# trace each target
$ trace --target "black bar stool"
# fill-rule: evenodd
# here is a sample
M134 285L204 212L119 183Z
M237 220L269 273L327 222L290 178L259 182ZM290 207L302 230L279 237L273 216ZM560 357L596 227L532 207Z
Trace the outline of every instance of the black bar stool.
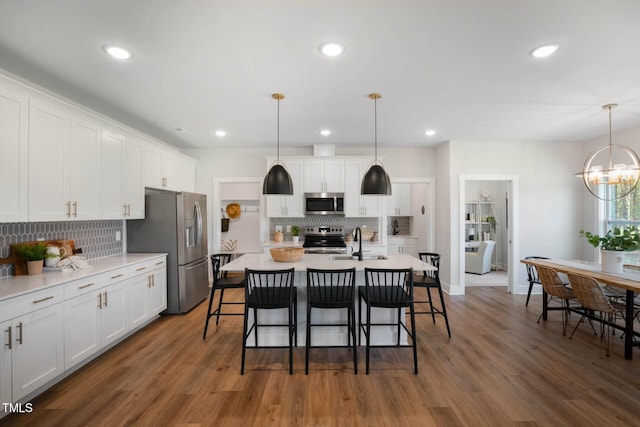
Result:
M311 347L311 326L324 327L347 326L347 345L353 349L354 371L357 375L357 359L355 313L355 268L336 270L322 270L308 268L307 273L307 315L306 338L305 367L305 374L308 374L309 364L309 352ZM347 323L336 324L312 323L311 318L312 308L327 309L347 309ZM316 348L325 346L316 346Z
M448 336L451 337L451 333L443 293L439 276L440 254L436 253L422 252L418 255L423 262L428 263L436 267L436 270L423 271L423 275L413 275L413 282L414 288L416 287L425 288L428 297L428 301L419 301L415 300L413 304L429 304L430 308L430 311L416 311L416 314L431 314L434 325L436 323L435 316L437 314L442 315L445 320ZM431 293L431 289L437 289L440 300L440 309L434 307Z
M220 267L227 263L231 260L231 254L213 254L211 258L213 269L213 285L210 294L208 309L205 324L203 336L205 340L210 318L216 315L216 325L218 324L220 315L241 315L244 313L222 313L221 310L223 304L233 305L244 304L243 302L223 302L223 298L225 289L235 289L244 288L245 284L245 276L236 276L228 277L226 272L220 271ZM219 303L217 309L211 312L216 289L220 289L220 294Z

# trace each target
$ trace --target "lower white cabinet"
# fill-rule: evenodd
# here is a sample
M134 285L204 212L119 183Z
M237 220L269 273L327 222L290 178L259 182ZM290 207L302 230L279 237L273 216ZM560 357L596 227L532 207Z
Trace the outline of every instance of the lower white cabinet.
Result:
M2 333L0 356L0 402L15 402L57 379L62 378L65 372L79 363L87 360L106 347L113 344L157 315L166 308L166 257L160 256L99 273L15 297L0 301L0 326ZM135 313L144 313L134 319ZM0 419L5 414L0 410Z
M24 315L12 320L12 341L11 356L12 392L10 401L16 401L27 395L64 372L63 323L63 303L58 303Z
M416 237L406 237L402 238L392 237L388 237L387 246L387 252L389 255L398 254L404 254L413 256L418 258L418 243Z
M133 279L129 286L130 298L131 302L130 306L129 317L130 325L133 327L143 323L153 316L167 309L166 275L166 269L164 261L157 262L154 269Z

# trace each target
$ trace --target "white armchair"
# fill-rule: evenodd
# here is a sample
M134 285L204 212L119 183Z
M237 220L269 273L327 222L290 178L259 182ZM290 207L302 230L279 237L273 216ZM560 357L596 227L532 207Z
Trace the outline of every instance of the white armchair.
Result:
M484 274L491 271L491 259L495 245L495 241L485 240L479 246L477 252L465 252L465 270L467 273Z

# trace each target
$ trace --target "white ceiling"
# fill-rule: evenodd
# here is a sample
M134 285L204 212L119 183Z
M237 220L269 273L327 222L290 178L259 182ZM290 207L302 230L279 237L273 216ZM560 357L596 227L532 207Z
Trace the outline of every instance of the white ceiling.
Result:
M360 146L373 144L374 105L367 95L375 91L383 94L378 103L378 141L381 146L430 146L449 140L580 141L607 134L607 116L600 106L615 101L621 106L613 112L614 131L640 125L640 0L281 0L55 0L0 0L0 68L33 82L181 148L208 147L266 147L276 145L276 103L270 94L281 91L287 96L280 104L280 145L289 147L328 143L340 146ZM132 48L135 58L126 62L113 61L101 48L110 42ZM344 54L336 58L323 57L317 47L326 40L338 40L346 46ZM556 55L540 61L528 56L533 47L552 42L562 45ZM217 128L229 133L223 140L212 135ZM322 127L333 130L328 138L317 133ZM438 131L431 139L423 134L428 127ZM177 134L175 127L187 129L187 134Z

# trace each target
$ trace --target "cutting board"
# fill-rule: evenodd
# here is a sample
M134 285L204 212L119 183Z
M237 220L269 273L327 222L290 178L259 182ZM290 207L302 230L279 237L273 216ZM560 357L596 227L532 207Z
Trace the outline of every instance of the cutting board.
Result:
M31 242L27 242L12 244L10 246L10 255L6 258L0 258L0 265L9 264L13 265L13 276L27 275L27 264L25 260L15 253L15 246L20 245L24 243L31 244L35 244L40 242L35 241ZM70 246L74 253L76 249L74 240L69 240L63 239L61 240L49 240L44 242L48 245L61 246Z

